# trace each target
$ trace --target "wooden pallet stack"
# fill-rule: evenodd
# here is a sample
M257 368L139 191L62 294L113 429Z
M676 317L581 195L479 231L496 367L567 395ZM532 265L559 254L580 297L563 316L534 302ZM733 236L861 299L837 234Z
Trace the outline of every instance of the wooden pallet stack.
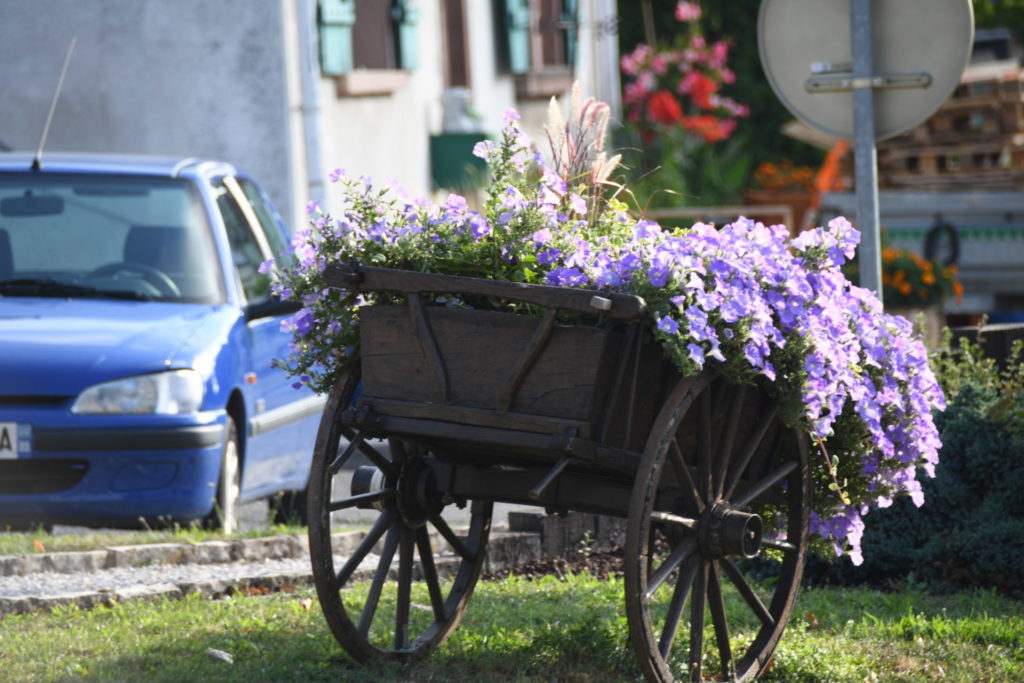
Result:
M1010 59L969 66L955 92L934 115L920 125L900 135L878 143L879 186L889 189L948 190L956 189L1017 190L1024 189L1024 71L1016 60Z

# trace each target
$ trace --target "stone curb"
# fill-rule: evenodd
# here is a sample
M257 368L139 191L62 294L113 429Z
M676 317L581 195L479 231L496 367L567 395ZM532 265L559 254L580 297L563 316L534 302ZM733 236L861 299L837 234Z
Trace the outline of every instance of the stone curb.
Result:
M311 570L263 575L236 576L200 582L164 583L129 586L110 591L82 591L39 597L0 598L0 616L52 610L57 607L73 605L83 610L137 601L166 599L177 600L194 593L213 598L225 596L246 588L260 588L270 591L313 586ZM233 552L238 541L197 544L157 544L146 546L121 547L83 553L50 553L47 561L28 565L46 567L85 567L81 571L96 571L99 560L90 556L97 554L123 562L134 561L132 565L123 564L109 565L120 567L151 563L176 564L212 557L224 557L223 551L214 548L208 553L194 551L195 546L217 544L230 545ZM503 531L492 531L483 570L484 574L499 572L524 563L541 559L542 553L540 534L530 532ZM278 559L297 557L308 552L304 542L298 555L278 555L290 547L294 551L293 536L251 539L245 560ZM339 536L336 546L344 550L354 549L364 532L349 532ZM372 578L373 568L357 570L354 577L360 580ZM89 558L67 557L86 554ZM443 571L443 563L438 563L438 569ZM36 571L55 571L51 569L40 569Z
M86 573L113 568L129 568L162 564L206 564L298 558L308 553L308 539L305 535L294 534L282 536L175 544L149 544L129 546L114 546L96 551L43 553L30 555L0 556L0 576L16 576L43 572L66 573Z

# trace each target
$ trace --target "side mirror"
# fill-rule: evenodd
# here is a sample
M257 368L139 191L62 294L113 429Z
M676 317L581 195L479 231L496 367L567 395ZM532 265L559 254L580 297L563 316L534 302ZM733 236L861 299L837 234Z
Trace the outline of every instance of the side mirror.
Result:
M297 312L302 306L300 302L289 300L283 300L274 296L269 296L254 303L248 305L245 310L245 316L247 321L283 315L288 315Z

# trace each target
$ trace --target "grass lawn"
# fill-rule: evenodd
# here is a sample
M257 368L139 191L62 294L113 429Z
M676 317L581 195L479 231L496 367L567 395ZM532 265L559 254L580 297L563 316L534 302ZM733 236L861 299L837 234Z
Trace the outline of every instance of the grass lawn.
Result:
M385 663L362 667L346 657L328 631L313 592L305 590L261 596L241 596L215 601L194 596L178 602L133 603L90 611L63 608L52 613L7 617L0 620L0 680L193 681L610 681L639 679L638 669L628 641L620 581L577 575L562 581L550 576L534 581L518 578L480 582L462 625L437 653L413 667ZM989 594L936 596L914 591L898 594L856 589L823 588L803 591L766 681L1024 681L1024 605ZM207 653L208 647L232 654L232 664Z

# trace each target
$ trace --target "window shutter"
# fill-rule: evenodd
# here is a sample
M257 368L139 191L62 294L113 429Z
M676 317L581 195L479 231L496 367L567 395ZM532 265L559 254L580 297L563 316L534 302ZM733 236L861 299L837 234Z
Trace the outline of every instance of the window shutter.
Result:
M576 46L578 34L578 0L564 0L563 23L566 33L566 63L571 65L575 64L576 58Z
M513 73L526 73L530 67L530 34L531 16L529 6L529 0L506 0L506 24L508 47L509 70Z
M338 75L350 72L353 68L352 26L355 21L355 7L354 0L319 0L319 29L321 70L324 75Z
M410 70L415 69L418 64L418 50L417 23L419 16L420 8L414 0L395 0L392 10L392 14L398 33L399 55L399 65L401 69Z

